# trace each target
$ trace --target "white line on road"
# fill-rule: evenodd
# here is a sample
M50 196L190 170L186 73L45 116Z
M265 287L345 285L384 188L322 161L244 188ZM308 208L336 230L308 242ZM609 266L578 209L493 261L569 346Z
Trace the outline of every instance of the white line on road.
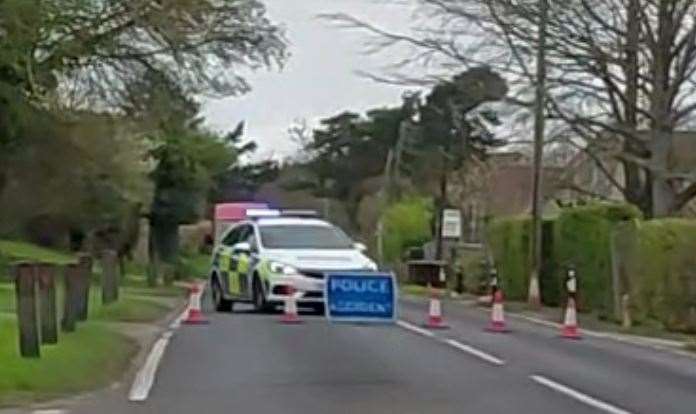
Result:
M157 371L162 358L174 331L179 328L183 320L187 317L189 310L189 305L187 305L184 310L169 326L169 330L164 332L161 336L155 343L150 352L144 364L138 372L134 380L129 393L129 401L134 402L141 402L146 400L154 383ZM206 284L202 283L198 301L205 290Z
M67 412L66 410L60 409L38 409L40 410L36 410L32 411L32 414L66 414Z
M398 320L397 325L405 329L423 336L433 338L446 344L490 363L500 366L505 364L505 361L498 358L483 351L457 341L452 339L448 339L438 338L433 332L410 323L403 320Z
M153 347L144 365L137 375L132 385L129 395L129 400L134 402L139 401L145 401L148 397L151 389L154 383L155 376L161 360L171 337L171 332L167 332L159 338Z
M402 320L398 320L397 325L403 328L424 336L429 337L435 337L434 333L425 329L419 327L408 322Z
M505 361L498 358L480 350L468 345L464 344L452 339L448 339L443 342L457 349L479 358L487 362L500 366L505 364Z
M529 377L537 383L570 397L580 402L610 414L631 414L630 412L580 392L540 375L533 375Z

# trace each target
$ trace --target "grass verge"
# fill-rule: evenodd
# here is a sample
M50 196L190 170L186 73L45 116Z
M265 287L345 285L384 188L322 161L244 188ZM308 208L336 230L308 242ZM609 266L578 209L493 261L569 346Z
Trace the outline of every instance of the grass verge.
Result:
M133 327L121 323L152 324L162 319L181 303L185 291L181 287L173 286L148 287L145 276L136 276L137 272L129 272L122 282L119 301L109 305L102 305L98 265L96 266L89 303L89 317L87 322L79 323L75 332L68 334L59 331L59 344L41 347L41 358L34 360L19 358L18 331L15 314L14 286L6 276L10 262L22 260L42 261L61 265L75 261L71 255L21 242L0 240L0 407L19 405L59 398L104 387L122 375L139 348L140 335L132 335ZM58 277L56 289L59 321L63 310L63 277Z
M160 299L156 297L138 296L124 295L119 301L109 305L101 305L92 310L89 319L112 322L141 323L150 323L155 322L165 317L173 308L173 301L165 298Z
M130 360L139 349L136 342L102 324L89 322L80 325L75 333L61 335L59 345L43 346L41 359L33 360L19 358L17 347L17 328L14 318L0 315L0 406L16 405L32 401L52 399L105 386L124 372Z
M32 260L58 264L66 264L74 260L72 255L54 250L45 248L24 242L5 240L0 240L0 255L12 260Z

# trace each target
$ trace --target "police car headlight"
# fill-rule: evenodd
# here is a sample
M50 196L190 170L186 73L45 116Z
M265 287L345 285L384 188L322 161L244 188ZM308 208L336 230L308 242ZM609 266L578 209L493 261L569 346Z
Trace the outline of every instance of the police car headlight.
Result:
M297 269L289 265L273 261L269 263L269 268L272 273L279 274L290 275L298 273Z

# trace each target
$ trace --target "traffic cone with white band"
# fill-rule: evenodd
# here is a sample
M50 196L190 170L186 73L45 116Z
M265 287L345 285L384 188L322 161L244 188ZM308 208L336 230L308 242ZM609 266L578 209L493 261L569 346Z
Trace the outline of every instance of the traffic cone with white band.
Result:
M577 292L577 278L575 268L572 264L567 269L566 281L565 285L568 296L567 304L565 314L564 321L561 333L561 337L569 339L581 339L577 324L576 296Z
M442 309L441 302L439 298L433 289L429 287L431 295L429 303L429 307L428 316L425 326L430 329L446 329L450 327L445 324L442 314Z
M303 322L299 317L298 312L294 286L290 285L287 288L287 293L286 297L284 301L284 309L283 314L281 317L280 322L284 324L299 324Z
M506 326L504 316L504 300L502 290L496 288L493 295L493 299L491 315L491 320L490 325L485 329L490 332L500 333L509 332Z
M208 324L209 322L204 316L201 310L201 304L202 288L197 284L193 284L189 289L189 300L188 313L186 318L182 322L183 324L192 325L197 325Z
M582 339L577 325L577 314L575 300L571 295L568 299L563 325L561 333L561 337L569 339Z

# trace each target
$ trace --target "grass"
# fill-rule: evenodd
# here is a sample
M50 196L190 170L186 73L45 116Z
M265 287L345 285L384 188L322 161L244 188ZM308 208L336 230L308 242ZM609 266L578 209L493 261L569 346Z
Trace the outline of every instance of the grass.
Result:
M405 295L409 295L427 297L431 295L431 292L427 286L424 286L412 284L403 284L399 286L400 294ZM433 289L431 290L438 292L439 294L443 294L443 289Z
M75 333L60 335L59 344L52 346L43 346L41 350L41 359L23 359L18 356L16 323L14 319L0 315L0 378L0 406L19 404L31 401L51 399L107 385L115 378L121 375L138 348L134 341L102 324L90 322L80 325Z
M3 256L13 261L18 260L32 260L58 264L66 264L74 260L74 256L69 254L41 247L28 243L16 241L0 240L0 256Z
M161 300L151 297L125 296L118 301L107 306L99 305L92 309L89 316L91 320L97 320L117 322L140 323L150 323L159 320L167 315L172 309L171 301L165 300Z
M97 266L90 293L88 321L79 323L75 332L68 334L59 331L59 344L41 347L41 358L34 360L23 359L19 357L15 307L14 286L6 277L7 265L13 261L24 260L42 261L62 265L73 261L74 257L68 254L20 242L0 240L0 406L8 406L61 397L105 386L121 375L138 349L138 343L121 332L125 327L113 323L152 323L162 319L178 304L185 291L180 287L170 286L148 287L146 279L137 266L128 265L128 275L122 281L119 301L109 305L102 304L99 282L99 267ZM60 319L63 305L63 294L62 277L58 277L57 287L58 320ZM201 258L195 258L198 262L202 263Z
M199 278L206 279L209 272L211 260L210 255L202 254L192 254L188 253L181 256L178 271L186 278Z
M15 310L14 304L15 300L14 296L15 294L13 285L9 283L0 283L0 313L6 312L4 313L14 312Z

